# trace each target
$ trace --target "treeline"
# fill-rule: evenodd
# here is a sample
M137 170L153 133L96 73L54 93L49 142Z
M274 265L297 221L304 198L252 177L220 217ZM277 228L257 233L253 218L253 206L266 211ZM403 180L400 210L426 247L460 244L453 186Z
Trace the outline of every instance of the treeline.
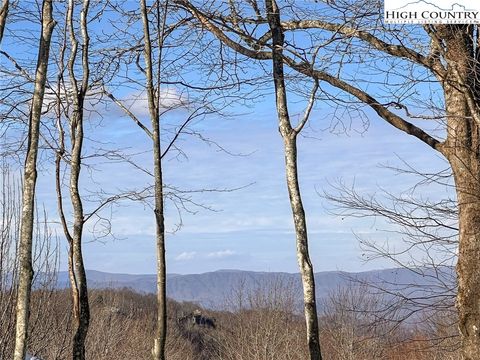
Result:
M219 311L204 309L195 303L168 301L168 330L166 350L167 358L175 360L271 360L305 359L309 353L304 340L305 322L302 315L295 311L294 297L286 284L274 283L247 293L235 292L225 300L225 307L230 310ZM345 360L349 359L368 360L374 359L395 360L407 359L418 360L436 359L449 360L460 359L458 339L454 325L444 329L438 318L437 328L428 328L404 324L397 326L374 324L367 308L364 312L352 311L350 304L364 302L355 291L344 289L332 295L325 305L319 320L324 324L320 333L327 360ZM151 344L154 335L156 306L155 296L134 292L128 289L116 289L90 290L92 320L86 345L86 356L98 360L114 359L118 357L142 360L151 358ZM31 332L28 345L29 353L43 360L57 360L70 358L72 349L70 333L72 326L70 295L68 290L44 290L33 291L32 298ZM0 359L9 359L13 345L13 338L8 323L1 322L0 327ZM194 323L192 316L195 312L214 321L215 326ZM449 339L452 334L457 336Z

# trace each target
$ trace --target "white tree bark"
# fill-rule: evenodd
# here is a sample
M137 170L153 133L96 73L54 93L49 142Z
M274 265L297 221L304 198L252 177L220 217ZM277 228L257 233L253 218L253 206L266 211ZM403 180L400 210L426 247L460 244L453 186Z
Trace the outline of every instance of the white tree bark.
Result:
M159 100L160 92L160 69L163 31L159 28L157 29L159 33L159 65L157 76L157 87L155 90L154 81L154 76L152 46L150 35L149 22L146 1L142 0L140 2L144 34L144 52L146 79L146 89L148 100L148 105L152 128L153 161L154 171L154 200L155 206L154 210L156 227L157 276L157 319L154 343L152 354L154 360L165 360L165 351L167 328L166 287L166 269L165 246L164 200L163 187L162 158L160 132ZM157 16L159 16L159 9L160 3L157 1Z
M3 0L2 7L1 5L0 12L0 44L1 44L3 37L6 24L6 20L8 15L9 5L9 0Z
M44 0L42 7L42 25L35 79L35 84L30 113L28 143L24 172L23 197L19 252L19 274L16 309L16 319L14 360L24 360L25 356L28 336L28 323L30 311L30 302L33 273L32 262L32 239L34 216L34 202L37 173L36 165L37 161L40 121L46 81L51 37L55 23L52 16L52 0Z
M295 228L296 237L297 259L302 280L304 297L304 312L306 321L307 341L311 360L322 360L320 346L318 320L316 302L314 273L313 266L309 257L307 223L300 190L298 178L297 151L297 134L303 127L308 118L314 98L316 87L304 117L297 129L293 128L290 119L288 109L287 92L284 77L282 51L284 44L284 37L280 22L280 14L275 0L266 0L267 16L272 36L272 58L278 120L280 133L284 141L284 149L287 185Z

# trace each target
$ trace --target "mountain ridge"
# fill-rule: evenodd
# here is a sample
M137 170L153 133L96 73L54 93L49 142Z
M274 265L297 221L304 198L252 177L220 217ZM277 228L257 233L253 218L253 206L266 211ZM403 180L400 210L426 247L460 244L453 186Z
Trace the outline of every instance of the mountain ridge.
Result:
M302 285L299 273L254 271L230 269L219 269L219 270L196 274L167 274L167 296L178 301L187 301L213 308L221 307L240 287L247 293L256 289L264 289L275 284L289 287L297 296L300 302L302 297ZM395 268L364 271L363 272L325 271L315 273L316 289L316 294L319 301L327 298L333 292L354 282L380 283L391 290L404 288L413 285L419 288L425 287L427 289L435 284L436 277L440 276L443 282L455 284L455 272L453 267L443 267L434 269L424 268L409 269L403 268ZM110 273L96 270L87 270L87 280L91 289L110 288L128 288L137 292L149 294L156 292L156 274L146 274ZM57 274L56 288L69 288L68 274L65 270Z

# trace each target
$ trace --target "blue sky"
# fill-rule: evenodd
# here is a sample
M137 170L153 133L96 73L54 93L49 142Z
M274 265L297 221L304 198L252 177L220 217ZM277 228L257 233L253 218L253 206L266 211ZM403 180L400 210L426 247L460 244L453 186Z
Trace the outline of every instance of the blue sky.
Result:
M213 210L193 206L192 213L182 211L180 229L167 236L167 257L169 273L196 273L228 268L263 271L279 271L296 272L295 238L285 182L282 141L279 133L272 90L273 84L260 89L268 95L247 101L248 108L236 104L232 109L237 115L218 117L213 116L193 125L194 129L239 156L233 156L193 137L182 137L178 145L187 157L170 155L164 163L165 183L186 190L217 190L240 188L235 191L208 191L191 194L192 200ZM396 130L367 110L371 125L367 131L354 121L346 120L347 132L332 131L332 109L319 102L303 137L299 137L299 160L300 180L309 228L311 257L316 271L340 270L357 271L394 266L386 261L365 262L355 234L380 241L388 241L392 247L400 246L400 238L392 232L378 231L389 227L380 220L343 218L330 213L331 205L318 194L331 189L330 184L340 180L348 184L355 184L355 189L363 195L377 193L381 187L393 193L400 193L415 184L415 180L405 176L399 176L381 165L401 165L403 158L418 169L432 171L446 168L445 163L435 152L419 141ZM108 237L95 240L91 232L102 228L102 223L89 222L85 236L84 255L87 268L111 272L132 273L155 273L155 232L151 209L140 203L122 202L102 214L111 220L114 237ZM137 154L132 158L141 166L151 168L148 137L113 105L103 113L101 122L94 116L86 122L87 137L85 154L91 153L95 147L123 149L126 153ZM102 189L112 194L129 189L139 189L152 182L148 176L129 165L112 163L101 159L89 159L88 163L94 167L84 169L81 180L84 195ZM53 168L43 164L38 186L38 202L46 206L51 222L56 220ZM167 202L167 229L171 231L177 228L180 219L172 202ZM439 186L428 188L422 196L438 198L446 196L448 190ZM130 104L136 115L145 120L147 116L145 100ZM293 120L305 105L297 97L290 97ZM62 251L67 249L60 228L52 224L59 237ZM426 94L439 95L427 88L428 84L418 88ZM131 88L117 88L118 95L127 95ZM243 75L258 75L259 69L253 67ZM20 56L23 48L12 48L12 53ZM16 40L7 32L6 45ZM87 212L95 205L85 202ZM169 89L174 101L176 89ZM351 72L360 79L363 73ZM179 118L184 114L177 112L172 115ZM33 59L36 53L26 53ZM204 79L199 76L195 79L200 82Z
M195 126L200 132L232 152L243 156L233 156L194 138L184 137L179 144L189 158L168 159L164 163L165 183L184 189L241 189L229 192L205 192L192 195L194 200L213 210L191 207L195 214L182 211L182 228L167 236L167 256L169 273L197 273L227 268L262 271L277 271L296 272L295 240L284 176L283 150L281 137L277 130L276 115L271 96L267 96L248 113L230 118L208 118ZM390 228L380 220L343 218L330 213L331 205L318 194L332 189L330 184L340 180L348 184L354 184L358 192L365 195L376 193L382 188L394 193L405 191L416 182L407 176L399 176L381 165L401 165L403 158L419 169L432 170L445 168L445 163L432 150L414 138L403 134L372 115L369 130L361 133L354 123L352 131L338 135L323 129L329 121L325 111L319 110L312 115L310 126L299 140L299 164L301 183L309 228L311 257L316 271L342 270L357 271L394 266L383 260L365 262L356 235L380 241L388 240L391 247L400 246L399 236L381 230ZM151 210L140 203L122 202L111 212L112 229L116 239L109 237L94 241L87 230L84 256L87 268L111 272L132 273L153 273L155 269L154 223ZM95 138L142 154L134 158L144 167L150 167L150 156L145 135L127 118L122 117L114 110L102 120L103 125L90 129ZM110 192L141 187L152 180L126 164L110 164L102 160L96 164L94 172L84 171L82 182L84 188L92 190L102 188ZM52 188L53 174L47 168L39 183L39 201L47 204L51 217L55 217ZM171 202L167 201L167 229L173 231L180 220ZM445 195L447 190L437 187L428 189L424 196L437 198ZM86 211L93 206L87 203ZM62 241L63 251L67 245Z

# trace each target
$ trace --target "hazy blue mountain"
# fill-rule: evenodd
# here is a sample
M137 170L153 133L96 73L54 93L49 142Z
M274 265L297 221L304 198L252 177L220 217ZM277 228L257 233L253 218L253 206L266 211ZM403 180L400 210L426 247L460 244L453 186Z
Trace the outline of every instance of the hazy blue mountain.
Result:
M169 274L167 284L167 296L178 301L189 301L198 303L208 307L222 306L227 298L232 297L236 289L242 288L246 292L259 288L263 288L275 283L288 284L298 295L299 302L302 298L301 283L299 274L276 272L261 272L230 270L221 270L199 274L180 275L176 274ZM440 277L442 281L453 286L455 280L453 268L445 267L438 269L418 269L414 271L405 268L372 271L356 273L349 273L337 271L315 273L318 301L327 297L333 291L348 284L352 281L374 283L393 292L398 292L419 295L419 293L433 293L437 291L438 282L436 278ZM90 288L129 288L136 291L146 293L154 293L156 289L156 276L152 274L139 275L111 273L89 270L87 276ZM66 272L59 272L57 284L58 288L68 287L68 276Z

